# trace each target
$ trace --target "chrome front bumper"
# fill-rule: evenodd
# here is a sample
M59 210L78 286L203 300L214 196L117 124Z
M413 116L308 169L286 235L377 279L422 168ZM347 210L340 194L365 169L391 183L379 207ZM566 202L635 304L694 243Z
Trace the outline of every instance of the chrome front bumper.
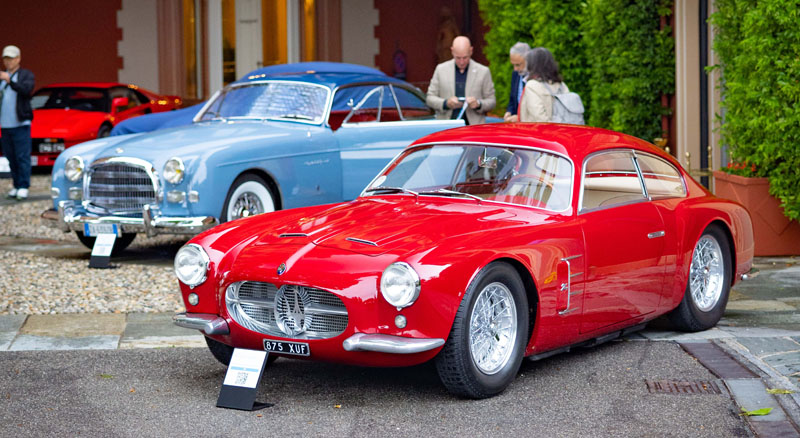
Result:
M398 336L379 334L372 334L356 333L343 342L343 348L348 351L368 351L399 354L410 354L428 351L443 346L446 340L437 338L429 339L408 338Z
M144 205L142 217L106 216L94 216L82 213L73 201L60 201L57 209L50 209L43 212L41 218L51 221L51 224L65 232L84 230L84 224L117 224L123 233L145 233L149 238L161 234L179 234L194 235L219 224L217 218L211 216L189 217L163 217L156 206Z
M211 314L189 313L179 313L173 316L173 321L176 325L187 328L200 330L209 335L224 335L229 334L229 328L227 322L222 318L217 315Z

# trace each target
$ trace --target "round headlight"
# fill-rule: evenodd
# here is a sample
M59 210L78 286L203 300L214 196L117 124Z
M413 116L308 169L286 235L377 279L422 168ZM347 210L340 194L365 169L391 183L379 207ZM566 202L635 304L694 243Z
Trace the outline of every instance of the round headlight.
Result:
M381 293L388 303L396 307L401 308L409 306L418 298L420 290L420 280L418 275L411 266L403 262L396 262L387 267L382 274L380 284Z
M82 176L84 168L84 163L81 157L76 155L76 156L71 157L66 161L65 166L64 172L67 179L74 182L79 180Z
M179 280L185 284L192 287L196 286L206 281L209 262L209 258L206 252L200 245L194 244L188 244L180 249L177 253L175 258L174 265L175 273Z
M164 176L167 181L173 184L178 184L183 180L185 171L184 164L182 160L177 157L170 158L165 164L163 171Z

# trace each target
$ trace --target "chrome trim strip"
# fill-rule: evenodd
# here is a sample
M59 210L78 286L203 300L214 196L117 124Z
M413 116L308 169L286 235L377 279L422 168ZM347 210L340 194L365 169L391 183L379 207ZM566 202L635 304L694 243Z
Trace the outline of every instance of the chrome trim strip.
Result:
M665 231L658 231L656 232L648 233L647 236L650 240L651 239L662 237L665 235Z
M230 333L229 327L226 321L218 315L197 313L189 313L184 312L173 315L173 323L181 327L200 330L209 335L226 335Z
M308 237L308 234L304 233L283 233L278 236L279 238L296 237Z
M363 239L351 237L348 237L344 239L351 242L352 242L364 244L376 247L378 247L378 244L374 242Z
M438 338L410 338L392 335L356 333L347 339L343 341L343 348L347 351L367 351L398 354L413 354L427 351L443 346L446 340Z
M567 302L565 310L557 312L562 316L567 314L575 310L575 308L570 308L570 298L573 294L571 290L571 281L574 276L581 275L582 272L574 274L571 273L571 267L570 260L578 258L583 256L581 255L574 255L567 257L561 258L560 261L565 262L568 270L567 283L562 283L560 289L561 292L566 292L567 296Z

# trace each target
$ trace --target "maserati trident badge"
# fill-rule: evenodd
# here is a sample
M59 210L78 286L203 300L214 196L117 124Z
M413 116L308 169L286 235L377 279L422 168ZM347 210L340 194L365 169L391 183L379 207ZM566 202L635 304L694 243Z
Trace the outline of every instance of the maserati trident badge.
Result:
M286 266L285 263L281 263L278 267L277 269L277 273L278 275L282 275L286 270Z

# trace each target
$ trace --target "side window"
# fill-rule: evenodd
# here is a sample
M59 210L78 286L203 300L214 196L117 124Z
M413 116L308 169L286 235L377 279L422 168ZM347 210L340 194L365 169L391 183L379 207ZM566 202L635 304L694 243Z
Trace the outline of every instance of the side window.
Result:
M646 200L634 161L633 153L627 151L615 151L596 154L589 157L584 163L584 177L581 210L607 207Z
M432 109L428 107L424 99L423 99L409 90L395 86L392 86L394 92L402 112L402 118L405 120L432 119L434 117L434 113Z
M671 164L661 158L650 155L642 154L637 154L637 161L641 170L648 196L653 199L660 199L686 196L686 191L683 180L678 170Z

